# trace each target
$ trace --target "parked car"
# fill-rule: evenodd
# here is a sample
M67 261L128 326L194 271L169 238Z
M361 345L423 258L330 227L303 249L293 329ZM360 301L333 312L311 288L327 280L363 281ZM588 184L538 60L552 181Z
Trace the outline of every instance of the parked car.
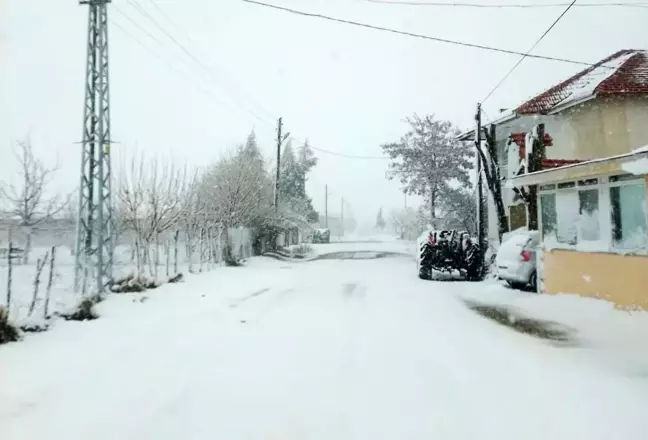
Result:
M316 229L313 233L312 243L330 243L330 230L328 229Z
M468 232L453 230L427 230L418 238L417 245L418 256L417 261L417 270L419 278L429 280L434 278L435 273L447 273L452 274L457 272L467 280L472 281L479 281L482 277L484 265L479 246Z
M508 240L504 241L498 250L496 258L497 275L499 279L506 281L511 287L522 289L527 287L535 291L537 290L537 278L536 253L540 240L540 235L538 231L521 231L512 235Z

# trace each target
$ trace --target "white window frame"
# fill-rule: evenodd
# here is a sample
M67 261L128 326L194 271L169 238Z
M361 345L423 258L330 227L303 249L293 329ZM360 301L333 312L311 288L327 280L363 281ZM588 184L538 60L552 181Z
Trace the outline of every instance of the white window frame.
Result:
M613 236L612 214L612 210L610 189L614 187L621 187L639 184L643 184L644 188L644 210L648 212L647 205L646 207L648 192L647 194L648 188L644 175L633 175L634 178L630 179L613 182L608 182L606 194L609 200L609 213L610 247L611 251L620 252L628 252L628 249L615 246ZM609 176L611 177L615 177L620 175ZM648 217L646 220L648 226Z
M561 193L572 192L589 189L598 189L599 203L598 215L600 234L600 238L597 242L583 241L579 229L577 233L577 244L573 245L562 243L558 244L560 248L571 249L578 249L581 244L586 243L585 247L590 251L611 252L624 252L624 250L619 248L614 245L611 209L611 203L610 188L615 187L627 186L642 183L648 195L648 186L643 175L637 175L635 179L631 179L613 182L610 182L610 177L617 177L623 173L606 176L599 176L596 184L584 185L579 185L579 182L591 179L572 179L538 186L537 198L538 210L538 221L541 233L545 227L542 223L542 205L541 196L548 194L555 194L557 199ZM569 188L558 188L558 185L574 183L574 186ZM556 211L556 221L559 222L558 214ZM542 189L543 186L552 188ZM643 203L648 203L645 198Z

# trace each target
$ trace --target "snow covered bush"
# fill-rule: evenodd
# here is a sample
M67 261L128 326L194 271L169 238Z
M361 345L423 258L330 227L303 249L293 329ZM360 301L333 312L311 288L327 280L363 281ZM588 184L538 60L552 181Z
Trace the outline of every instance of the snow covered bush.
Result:
M302 244L291 247L290 250L291 257L296 258L304 258L315 253L313 247L306 243L302 243Z
M112 285L110 290L114 293L136 293L157 288L162 284L154 280L149 279L142 275L138 276L134 274L130 274L115 281Z
M69 312L64 312L60 314L65 320L72 321L85 321L97 319L99 317L94 308L95 304L101 301L102 299L99 295L94 297L88 297L81 300L75 309L74 309Z
M0 344L17 341L20 339L20 332L18 328L13 324L9 320L8 311L4 307L0 305Z

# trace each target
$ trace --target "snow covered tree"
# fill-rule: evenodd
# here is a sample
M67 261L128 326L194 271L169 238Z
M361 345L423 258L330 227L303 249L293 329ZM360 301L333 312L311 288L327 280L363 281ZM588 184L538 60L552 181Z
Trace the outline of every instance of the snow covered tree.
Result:
M223 157L216 163L208 167L199 184L199 197L208 205L204 208L210 216L218 220L225 235L226 248L224 250L224 256L227 264L236 264L233 260L228 233L229 228L254 225L258 228L270 223L273 216L272 201L272 187L270 178L264 168L256 166L250 162L249 152L243 147L231 152Z
M487 186L490 192L495 205L498 221L498 233L500 241L503 235L509 231L508 218L503 200L501 185L502 181L496 145L495 133L495 126L491 124L490 129L483 128L483 132L485 139L484 145L477 149L479 155L482 163L482 171L484 174ZM485 204L487 207L487 198Z
M23 257L23 263L27 265L32 245L32 237L36 229L45 222L49 221L65 207L65 201L57 194L47 194L47 188L51 183L56 167L48 167L34 155L30 139L17 141L18 149L15 153L19 166L19 181L16 185L5 182L0 183L0 193L8 205L7 217L18 221L18 226L24 233L26 242Z
M288 140L282 154L279 188L279 195L280 205L282 205L294 213L306 217L310 222L317 221L318 216L312 205L312 199L307 195L306 188L306 183L308 174L316 164L317 160L307 142L299 149L296 155L294 151L291 140Z
M474 193L469 189L460 187L458 188L449 188L441 202L441 208L443 219L444 227L450 229L460 229L468 231L472 233L476 233L477 209Z
M435 119L433 115L422 117L415 115L405 120L411 128L398 142L382 145L382 149L391 158L389 178L398 178L405 187L406 193L419 195L425 197L428 204L431 221L434 223L442 198L446 196L452 181L464 186L469 185L469 170L473 168L472 160L474 153L471 148L456 140L458 130L448 121L440 121Z
M307 195L306 188L306 183L308 179L308 175L312 169L316 166L318 161L310 145L308 140L305 140L304 144L299 148L298 157L297 159L301 175L301 179L303 179L303 192L302 196L306 203L306 216L311 223L316 223L319 219L319 215L312 205L312 199Z
M383 208L381 207L378 212L377 214L376 223L376 228L380 229L381 231L385 228L386 224L383 214Z
M180 221L183 217L183 204L187 197L188 181L188 171L186 166L178 167L172 162L161 162L156 159L148 160L143 155L138 158L134 156L131 161L130 166L121 170L117 193L118 200L116 212L118 212L125 227L135 232L136 240L138 271L141 272L143 262L149 263L150 276L156 276L159 254L160 238L170 230L178 227ZM150 254L153 246L154 254Z
M413 208L408 208L399 210L394 209L390 213L389 218L389 222L393 228L395 233L399 234L403 239L412 240L418 236L421 231L425 228L425 224Z

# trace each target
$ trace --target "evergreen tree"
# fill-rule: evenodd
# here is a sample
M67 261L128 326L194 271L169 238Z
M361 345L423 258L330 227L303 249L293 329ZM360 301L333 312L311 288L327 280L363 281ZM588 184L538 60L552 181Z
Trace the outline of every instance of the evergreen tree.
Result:
M313 208L311 198L307 196L306 187L307 174L316 165L317 161L307 142L301 147L300 147L296 155L291 140L288 140L282 153L280 172L279 192L280 204L289 207L290 210L305 217L312 223L318 221L318 214Z
M376 227L382 231L385 228L386 224L383 214L383 210L382 207L381 207L378 212L376 222Z
M305 202L306 213L308 220L312 223L316 223L319 219L319 215L312 205L312 199L306 194L306 182L308 179L308 174L316 165L318 161L307 139L299 149L298 156L298 163L302 181L303 179L303 192L302 196Z
M291 204L304 193L303 186L303 180L301 177L301 172L296 160L291 140L288 140L284 148L281 156L279 190L279 196L281 201Z
M240 153L242 157L249 165L252 169L257 170L264 169L264 160L258 145L254 129L248 136L245 144L240 149Z
M318 161L312 149L309 144L307 139L299 149L298 156L299 165L304 176L305 181L306 180L306 176L316 165Z

